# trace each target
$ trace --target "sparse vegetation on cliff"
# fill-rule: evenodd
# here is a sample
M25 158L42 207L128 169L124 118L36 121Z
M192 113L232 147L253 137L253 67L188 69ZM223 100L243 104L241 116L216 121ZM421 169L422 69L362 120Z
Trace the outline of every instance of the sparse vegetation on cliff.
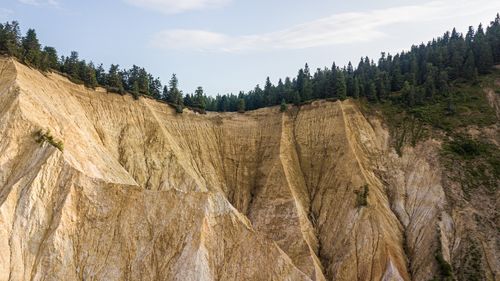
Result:
M369 190L369 186L367 185L365 185L359 190L354 191L356 195L356 207L360 208L362 207L366 207L368 204L367 197L368 199Z
M36 142L42 144L46 142L48 143L62 152L63 152L64 148L64 145L62 141L54 138L51 133L50 130L45 131L41 130L38 130L35 134L35 138Z

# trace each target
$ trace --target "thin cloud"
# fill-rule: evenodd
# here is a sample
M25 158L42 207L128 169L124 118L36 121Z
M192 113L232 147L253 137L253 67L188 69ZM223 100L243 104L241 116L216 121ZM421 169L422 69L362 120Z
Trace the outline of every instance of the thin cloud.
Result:
M183 12L191 10L198 10L208 8L220 7L230 2L232 0L125 0L126 2L135 6L161 12L167 14L174 14Z
M18 2L28 5L36 6L47 5L58 7L59 5L59 3L55 0L18 0Z
M151 42L151 46L161 49L186 50L218 52L238 52L263 51L289 49L300 49L334 45L367 42L387 36L382 30L382 27L398 24L416 22L430 21L453 17L473 15L488 12L500 10L500 3L496 1L484 0L475 1L455 0L444 0L442 1L433 1L419 5L414 5L360 12L343 13L296 25L289 28L273 32L250 35L235 36L203 30L194 30L178 29L161 31L155 34Z
M0 8L0 20L3 20L1 21L8 19L13 13L13 11L9 9L4 8Z

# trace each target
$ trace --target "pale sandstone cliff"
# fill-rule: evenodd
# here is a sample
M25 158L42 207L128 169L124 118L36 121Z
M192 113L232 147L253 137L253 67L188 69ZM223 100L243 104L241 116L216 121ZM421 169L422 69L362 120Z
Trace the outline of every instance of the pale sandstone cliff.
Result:
M377 119L368 121L353 102L318 102L282 113L276 108L268 108L242 114L232 113L199 115L189 111L180 115L167 105L145 98L134 101L131 97L90 90L72 83L57 74L43 74L7 58L0 61L0 280L429 280L438 273L435 257L436 249L441 248L445 259L451 262L455 251L460 248L460 232L456 225L464 220L450 207L442 185L442 174L437 157L439 143L431 140L406 150L399 158L388 145L389 135ZM493 243L485 249L490 280L498 278L498 242L495 237ZM38 129L49 129L54 136L64 142L64 153L48 144L37 144L33 135ZM369 186L368 207L356 206L356 192L365 185Z

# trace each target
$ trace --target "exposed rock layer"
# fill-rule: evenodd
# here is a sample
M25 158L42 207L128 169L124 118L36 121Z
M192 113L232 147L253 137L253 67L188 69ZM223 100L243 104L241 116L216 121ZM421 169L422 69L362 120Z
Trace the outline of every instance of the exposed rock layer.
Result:
M318 102L282 113L276 108L268 108L242 114L232 113L199 115L188 111L180 115L167 105L145 98L134 101L131 97L90 90L74 84L56 74L42 74L9 59L1 59L0 65L0 280L429 280L439 272L434 255L440 248L446 261L451 261L460 239L454 228L461 216L451 214L443 188L437 152L440 144L432 140L409 149L399 158L388 145L389 135L376 119L368 121L353 102ZM52 135L64 142L64 153L47 143L37 144L33 135L39 129L49 129ZM489 278L498 278L498 244L484 249L489 261ZM356 203L365 186L368 186L367 207Z

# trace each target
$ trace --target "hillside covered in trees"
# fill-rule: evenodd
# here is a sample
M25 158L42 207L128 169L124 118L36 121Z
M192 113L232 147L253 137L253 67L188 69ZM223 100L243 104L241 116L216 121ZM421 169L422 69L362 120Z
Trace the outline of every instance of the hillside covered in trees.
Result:
M287 103L299 104L316 99L328 99L363 98L371 102L390 100L404 106L408 107L450 99L449 85L455 81L469 81L474 83L480 75L489 73L493 65L500 63L500 14L485 28L480 24L476 30L471 26L465 35L453 30L425 44L415 45L409 50L394 55L383 53L377 62L367 57L361 58L356 68L350 61L347 66L339 67L334 62L331 68L318 69L313 73L306 64L304 68L299 70L297 77L280 79L276 86L267 78L263 88L259 85L249 92L211 96L205 94L202 87L198 87L192 94L184 94L179 90L177 77L174 73L167 85L163 86L159 78L149 73L145 68L134 65L129 69L123 69L114 63L106 70L102 64L96 64L80 59L78 53L74 51L68 56L59 56L55 47L41 46L34 29L29 29L23 37L17 21L0 24L0 53L15 57L27 65L43 71L56 71L64 74L74 82L83 84L91 88L101 86L112 92L123 94L130 93L136 98L140 96L147 96L173 104L180 113L185 106L211 111L241 111L250 110ZM399 95L390 95L397 91Z

